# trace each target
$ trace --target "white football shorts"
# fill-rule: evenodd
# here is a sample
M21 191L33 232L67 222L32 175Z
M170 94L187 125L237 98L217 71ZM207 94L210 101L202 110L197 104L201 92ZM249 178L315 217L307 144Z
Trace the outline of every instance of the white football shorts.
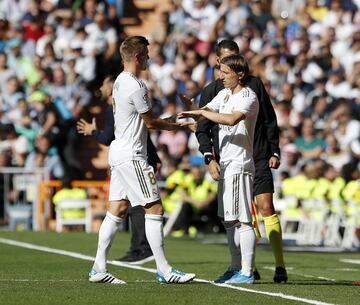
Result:
M219 180L218 191L218 216L222 218L226 221L231 221L238 220L241 222L252 222L252 209L253 187L253 177L251 174L243 173L238 173L226 177Z
M132 206L144 206L160 199L160 195L155 174L153 168L144 160L133 160L131 161L125 162L119 165L111 167L111 174L109 192L109 201L129 200Z

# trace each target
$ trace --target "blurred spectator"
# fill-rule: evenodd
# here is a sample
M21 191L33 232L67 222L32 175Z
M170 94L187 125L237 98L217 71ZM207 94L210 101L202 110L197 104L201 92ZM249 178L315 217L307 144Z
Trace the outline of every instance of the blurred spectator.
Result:
M329 76L328 80L326 84L326 90L330 96L337 99L340 98L350 98L351 87L349 83L346 81L343 68L339 67L340 68L336 68L329 71Z
M87 0L83 1L83 11L82 15L80 19L80 26L83 27L87 26L89 24L93 23L94 21L97 9L96 8L96 0Z
M314 123L310 118L305 118L302 123L301 128L301 136L298 137L295 142L297 148L300 152L302 157L305 162L308 162L313 160L319 158L324 148L324 142L322 138L316 136L314 128Z
M2 93L6 91L6 84L10 76L14 76L15 75L14 71L11 70L13 69L9 69L7 65L7 57L6 53L1 53L0 51L0 92L2 92Z
M259 0L251 0L250 3L250 14L249 19L253 22L254 26L258 28L260 32L264 32L266 28L267 22L273 19L273 17L269 11L263 9L263 3Z
M35 141L38 133L38 126L32 119L30 115L30 108L27 101L23 99L22 99L18 101L19 111L18 115L19 117L15 125L16 132L20 135L24 136L27 140L28 151L30 152L34 150Z
M6 137L0 141L0 152L6 152L6 151L11 153L11 165L16 166L23 167L25 162L25 157L29 149L27 139L23 136L17 133L15 127L11 124L7 125L3 125L1 128L1 131Z
M174 95L176 87L175 80L173 79L173 75L175 71L175 64L166 62L166 58L162 52L158 52L154 57L149 67L150 72L153 79L157 84L159 88L165 96L169 96Z
M297 176L300 172L301 165L299 161L299 160L301 156L295 144L291 143L284 145L281 150L282 156L282 160L279 168L277 172L278 178L282 180L284 178Z
M12 23L15 23L20 21L24 15L26 11L28 3L28 0L20 0L16 1L10 0L2 0L0 4L0 11L5 13L6 18Z
M28 77L31 77L32 67L31 57L21 51L22 41L18 38L12 38L8 43L9 50L8 57L8 67L14 71L20 82L26 81Z
M46 44L44 48L44 54L42 57L42 65L43 69L47 70L49 75L49 77L47 78L51 79L52 75L52 69L54 69L60 62L62 57L58 58L56 54L52 43L50 42Z
M333 132L336 138L339 143L340 149L344 150L348 150L352 143L359 138L360 130L360 123L358 119L353 119L351 116L350 107L345 99L331 114L327 123L327 127L330 132ZM359 113L356 114L359 115Z
M324 153L322 157L328 164L332 164L335 170L340 174L343 167L343 166L351 162L351 155L349 151L350 150L341 150L337 141L336 137L332 134L328 134L325 139L326 143L326 147Z
M304 117L306 117L311 118L311 119L314 123L315 130L318 132L324 130L325 126L326 123L330 115L328 100L327 95L323 96L315 96L312 100L312 104L304 110Z
M98 11L95 16L94 22L89 24L85 27L85 31L88 35L87 39L89 43L88 48L94 50L96 55L96 72L99 78L102 79L109 73L107 70L111 68L108 61L112 59L115 54L117 50L117 34L114 28L108 23L107 18L104 12Z
M188 15L185 22L187 26L187 31L190 31L195 34L200 41L207 42L209 41L209 36L219 16L216 8L212 5L210 1L204 0L182 0L183 6L185 11Z
M185 90L184 95L185 95L192 100L193 105L197 106L199 103L200 96L199 87L197 82L192 80L193 79L190 79L185 82ZM185 103L181 103L182 108L186 108L184 104Z
M16 76L10 76L7 80L6 84L6 88L0 95L0 110L3 114L1 118L1 122L4 123L10 123L11 121L11 112L15 111L17 109L18 105L18 100L24 97L24 93L20 90L19 82Z
M81 87L79 84L67 82L64 70L60 66L56 66L53 71L52 80L49 85L48 90L49 94L55 99L61 99L68 111L70 111L72 116L76 119L82 110L84 106L88 104L90 97L86 89Z
M53 102L50 96L38 91L36 91L30 96L28 100L35 111L35 116L34 118L40 126L39 134L40 136L44 135L50 143L50 146L54 145L56 148L66 172L72 179L80 178L83 177L82 166L77 158L76 147L76 138L75 123L72 119L68 119L62 115L62 112L67 112L61 100L58 99Z
M169 19L170 33L174 34L174 36L184 33L186 28L185 23L185 15L186 15L182 5L181 4L182 0L173 0L175 1L170 1L169 6Z
M69 47L70 43L75 36L76 32L76 30L74 26L74 19L73 15L70 11L68 14L62 16L61 19L60 23L56 28L56 38L53 44L53 48L57 57L62 58L65 54L66 51Z
M225 13L225 32L231 37L229 38L234 38L239 35L245 26L246 26L248 17L249 17L249 13L248 9L244 3L241 2L243 1L237 0L229 0L229 5Z
M58 155L52 150L50 150L51 146L51 140L46 136L38 136L36 143L35 151L30 153L26 159L25 164L25 170L31 171L39 168L43 168L49 172L52 179L61 179L64 175L64 170L62 164Z
M328 13L328 8L319 4L319 0L307 0L306 3L306 11L310 14L311 18L317 21L323 21L327 15Z
M185 63L186 67L192 71L191 75L191 79L196 82L197 82L200 87L201 88L205 83L205 79L206 63L195 50L188 50L187 54L186 52Z
M45 24L44 27L44 34L37 40L36 47L36 54L42 57L45 55L45 46L49 43L53 44L56 38L56 29L54 24Z

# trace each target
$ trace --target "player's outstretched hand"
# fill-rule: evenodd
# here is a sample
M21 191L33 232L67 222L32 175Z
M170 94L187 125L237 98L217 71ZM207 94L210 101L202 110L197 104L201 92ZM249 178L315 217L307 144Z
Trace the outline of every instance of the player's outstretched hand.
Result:
M190 98L187 96L183 94L178 94L178 95L181 100L186 106L189 109L194 109L195 107L195 102L194 98Z
M97 129L96 125L96 121L95 118L93 118L91 123L89 123L83 119L80 119L77 123L77 129L78 133L82 134L86 136L86 135L90 135Z
M176 115L172 115L167 117L162 118L161 116L161 118L169 123L175 123L176 121L177 116Z
M180 121L178 121L177 124L182 127L188 128L190 131L195 132L197 128L197 122Z
M200 109L198 110L186 111L178 113L178 119L187 118L192 118L196 120L196 121L200 119L202 115L202 110Z

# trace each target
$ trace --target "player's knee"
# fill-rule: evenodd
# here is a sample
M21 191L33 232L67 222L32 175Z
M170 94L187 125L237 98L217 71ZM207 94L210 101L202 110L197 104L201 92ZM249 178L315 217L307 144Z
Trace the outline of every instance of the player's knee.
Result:
M152 203L151 203L147 205L144 207L146 215L147 214L151 214L162 215L164 214L164 210L161 201L157 201Z
M121 218L125 218L129 205L129 204L127 201L123 200L119 201L114 201L110 202L109 211L112 214L116 216Z
M264 204L262 208L260 208L260 212L263 217L267 217L273 215L275 212L272 202L266 202L268 203Z
M274 206L273 205L272 194L268 193L264 194L261 194L257 196L256 197L256 201L259 208L260 212L263 217L267 217L273 215L275 212Z

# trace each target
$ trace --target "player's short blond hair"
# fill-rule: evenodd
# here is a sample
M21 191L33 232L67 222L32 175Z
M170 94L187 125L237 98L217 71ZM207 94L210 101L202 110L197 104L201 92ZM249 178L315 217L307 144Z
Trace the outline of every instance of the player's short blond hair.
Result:
M121 57L124 62L128 62L132 60L136 53L141 54L145 52L147 47L149 44L148 40L145 37L141 36L130 36L123 41L120 47L120 53Z

